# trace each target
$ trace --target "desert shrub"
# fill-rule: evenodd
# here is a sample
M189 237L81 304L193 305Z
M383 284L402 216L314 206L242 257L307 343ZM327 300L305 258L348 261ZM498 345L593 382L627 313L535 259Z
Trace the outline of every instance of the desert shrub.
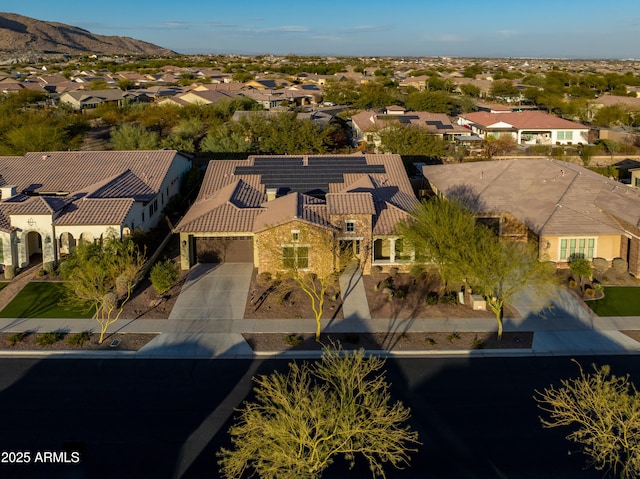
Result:
M398 267L391 267L389 271L390 276L393 277L398 276L396 275L400 272L399 271Z
M284 342L289 345L294 346L301 344L303 341L303 337L297 334L289 334L284 338Z
M607 260L603 258L597 257L592 259L592 265L594 269L597 274L601 275L605 272L606 272L609 267L609 264Z
M49 332L45 333L40 333L36 339L36 344L42 347L46 346L51 345L63 339L66 333L60 332Z
M473 338L472 345L471 344L472 349L483 349L484 347L484 342L481 340L477 338L477 336Z
M567 283L570 288L576 288L577 286L577 281L572 277L571 276L568 280L568 283Z
M177 265L170 259L165 260L157 263L152 267L150 274L150 278L152 285L158 294L163 294L166 292L175 284L179 277L179 270Z
M360 339L359 335L355 333L347 333L343 336L346 342L351 344L355 344L359 343Z
M452 332L452 333L448 335L447 339L451 342L454 342L460 340L461 338L460 334L457 332Z
M443 295L440 299L440 303L445 304L455 304L457 301L455 293L448 293Z
M409 276L415 281L419 281L425 279L428 273L424 265L418 264L414 264L411 269L409 273Z
M429 292L431 293L428 293L425 299L426 304L430 305L434 305L438 304L439 298L438 294L434 292Z
M29 336L30 332L26 331L25 332L21 332L10 335L6 340L7 344L12 347L21 342L22 342Z
M614 270L618 273L626 273L628 270L628 265L627 261L622 258L614 258L612 262L612 266Z
M393 288L393 278L389 277L383 281L381 285L382 288Z
M398 289L397 291L396 289L394 296L399 299L404 299L406 296L406 291L403 289Z
M593 298L595 295L595 291L594 289L590 287L586 287L584 291L584 296L587 298Z
M36 271L36 277L42 277L46 275L46 271L42 268Z
M90 341L92 335L91 331L84 331L71 335L67 340L68 344L75 347L82 347L84 343Z
M429 345L433 346L437 344L437 342L434 338L430 337L426 337L425 340L425 342Z
M599 282L595 282L594 280L593 286L592 284L594 290L597 292L603 292L604 290L604 285Z
M258 283L261 284L265 284L269 283L272 279L272 274L269 272L262 272L258 274L257 279Z

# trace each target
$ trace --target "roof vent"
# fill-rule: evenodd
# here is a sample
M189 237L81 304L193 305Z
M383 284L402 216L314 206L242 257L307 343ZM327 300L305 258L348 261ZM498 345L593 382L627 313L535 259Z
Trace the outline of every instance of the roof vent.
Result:
M50 156L51 155L45 154L41 156L42 160L47 160Z

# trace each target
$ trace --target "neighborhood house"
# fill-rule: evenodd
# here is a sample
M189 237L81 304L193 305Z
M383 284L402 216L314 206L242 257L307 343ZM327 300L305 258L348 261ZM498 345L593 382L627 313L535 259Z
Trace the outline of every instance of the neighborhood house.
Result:
M399 155L356 154L352 155L252 156L245 160L210 160L197 200L174 230L180 234L182 269L188 269L197 262L251 262L261 272L275 272L290 268L315 271L330 257L334 269L339 259L357 258L367 273L373 265L401 265L413 261L414 253L396 232L398 222L407 218L417 201ZM325 248L333 244L332 252Z
M560 266L566 266L569 260L576 255L589 259L599 257L611 261L616 258L622 258L628 262L630 274L640 276L640 190L627 186L574 164L552 159L516 159L473 163L423 166L423 173L435 193L450 199L455 198L463 202L484 222L495 229L501 237L519 241L538 241L540 259L556 262Z
M156 225L164 208L172 197L179 192L182 177L191 167L191 159L173 150L152 151L49 152L29 153L22 157L0 157L0 262L5 269L5 275L11 277L15 270L27 266L35 255L41 255L45 269L51 268L81 240L93 241L106 234L125 235L138 228L149 229Z

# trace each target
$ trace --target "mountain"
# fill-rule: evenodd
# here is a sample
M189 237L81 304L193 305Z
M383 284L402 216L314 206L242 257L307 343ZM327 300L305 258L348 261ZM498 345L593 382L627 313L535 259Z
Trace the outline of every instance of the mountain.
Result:
M0 51L6 51L17 52L22 51L73 54L101 54L112 55L116 54L143 55L155 55L166 56L175 54L175 52L150 43L127 37L97 35L80 28L59 23L42 21L12 13L0 13Z

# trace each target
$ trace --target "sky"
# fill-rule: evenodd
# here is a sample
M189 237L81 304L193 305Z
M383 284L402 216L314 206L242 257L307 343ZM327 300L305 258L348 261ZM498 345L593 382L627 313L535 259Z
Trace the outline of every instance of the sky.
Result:
M185 54L205 53L222 54L276 54L352 56L428 56L558 58L640 58L640 0L538 0L527 2L495 0L446 2L429 0L371 0L275 2L267 0L193 0L186 2L163 0L112 0L80 3L76 0L23 0L17 1L0 0L0 11L20 14L40 20L58 22L86 29L94 34L125 36L145 41Z

